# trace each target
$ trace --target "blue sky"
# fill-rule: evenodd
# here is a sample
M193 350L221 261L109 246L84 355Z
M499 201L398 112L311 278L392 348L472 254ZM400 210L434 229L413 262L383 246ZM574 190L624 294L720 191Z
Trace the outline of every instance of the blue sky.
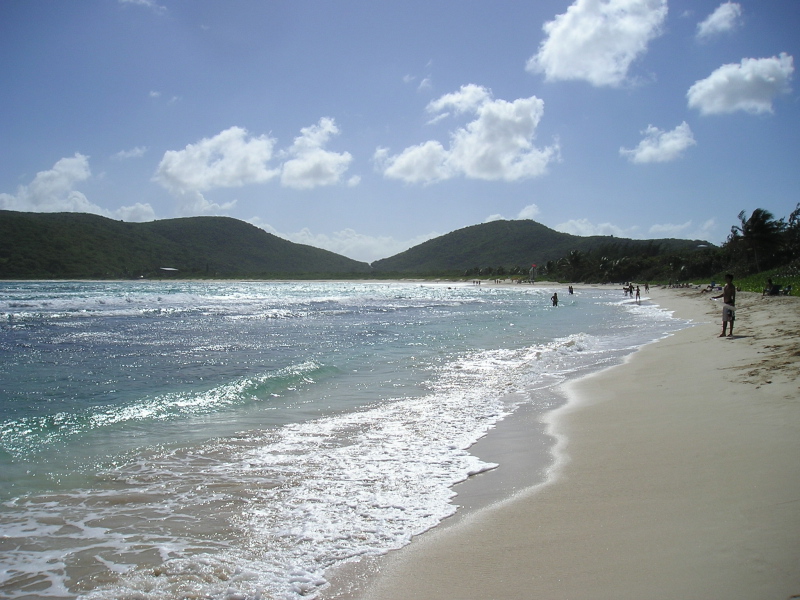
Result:
M5 0L0 4L0 208L36 212L77 211L134 221L201 215L225 215L248 221L282 237L371 262L456 229L496 219L531 218L557 230L583 235L604 234L638 238L678 237L723 242L740 211L764 208L783 218L800 202L800 99L794 83L795 57L800 56L800 3L777 0L574 0L476 0L330 1L83 0L76 2Z

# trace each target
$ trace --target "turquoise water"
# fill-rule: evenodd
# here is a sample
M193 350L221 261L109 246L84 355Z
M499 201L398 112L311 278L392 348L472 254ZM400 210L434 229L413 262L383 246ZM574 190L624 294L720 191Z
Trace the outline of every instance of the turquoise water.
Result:
M683 325L655 306L624 303L621 291L581 290L574 296L563 290L558 308L549 305L553 290L521 285L494 288L456 284L375 283L139 282L0 282L0 499L0 596L11 598L296 598L313 596L325 583L325 570L342 562L398 548L457 510L451 486L471 475L494 467L469 454L468 448L522 402L547 411L556 400L545 389L576 373L613 363L636 348Z

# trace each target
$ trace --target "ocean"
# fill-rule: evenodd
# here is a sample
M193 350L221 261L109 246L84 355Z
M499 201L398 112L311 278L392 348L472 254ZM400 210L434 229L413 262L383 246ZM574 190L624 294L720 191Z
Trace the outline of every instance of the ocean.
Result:
M639 305L625 298L620 289L559 289L559 306L551 306L552 289L528 285L485 286L460 283L131 281L127 282L0 282L0 597L11 599L296 599L313 597L325 587L328 568L402 547L459 510L453 485L497 466L470 455L470 446L521 407L543 413L562 401L552 388L569 378L617 363L636 349L686 325L644 298Z

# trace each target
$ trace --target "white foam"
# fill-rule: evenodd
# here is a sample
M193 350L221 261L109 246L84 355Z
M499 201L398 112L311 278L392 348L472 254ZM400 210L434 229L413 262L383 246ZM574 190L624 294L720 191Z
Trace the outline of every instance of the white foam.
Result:
M363 556L380 554L407 544L412 537L430 529L456 510L452 485L496 466L469 454L470 446L522 402L531 400L525 389L553 385L587 364L610 360L620 349L643 341L635 331L618 337L625 319L610 318L604 335L575 334L536 344L536 333L511 325L521 320L500 303L491 305L494 320L481 321L482 328L507 327L514 347L468 350L457 356L443 342L429 341L414 329L406 344L421 355L430 343L438 353L421 368L404 363L402 367L429 374L428 381L413 384L407 397L375 396L373 404L352 410L348 405L322 418L309 418L274 429L247 432L177 449L143 448L97 478L89 488L19 498L5 505L0 524L10 544L19 543L19 551L0 554L12 577L50 582L40 595L75 595L65 591L90 573L100 573L98 587L84 596L89 599L201 597L235 599L312 597L326 584L325 569ZM184 414L204 415L241 400L259 380L250 374L203 391L166 393L94 414L93 427L124 423L154 423ZM424 298L386 286L373 288L392 296L363 306L343 292L351 307L338 306L330 286L309 284L291 308L292 314L302 314L312 303L310 296L319 292L314 311L387 313L386 327L416 301L435 313L441 306L457 306L465 297L476 304L511 292L494 289L477 298L473 288L424 287ZM268 303L252 295L237 295L238 310L229 315L205 296L197 310L190 294L164 309L196 310L243 321L280 318L263 311ZM105 296L102 310L121 311L155 302L132 294L114 302ZM453 329L470 340L474 334L469 306L461 322L460 307L450 312ZM300 382L321 366L311 360L295 368ZM580 306L577 300L547 318L565 318ZM225 343L210 341L199 347L210 352L225 351ZM539 289L526 295L535 304L547 299ZM24 597L23 589L11 585L9 598ZM620 311L649 309L625 306ZM375 330L355 334L375 335Z

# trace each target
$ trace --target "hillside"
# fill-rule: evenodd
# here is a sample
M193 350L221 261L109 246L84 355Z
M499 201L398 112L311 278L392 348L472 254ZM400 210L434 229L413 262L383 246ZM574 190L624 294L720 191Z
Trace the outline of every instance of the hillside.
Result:
M119 278L159 276L164 268L177 269L180 276L227 277L298 275L369 274L370 265L331 252L287 241L245 222L226 217L192 217L140 223L122 222L91 214L71 213L26 213L2 210L0 214L0 278Z
M598 267L590 261L623 259L625 270L640 273L647 269L646 260L694 250L707 242L669 239L655 240L635 240L606 236L582 237L561 233L530 220L496 221L464 228L428 241L399 254L368 265L328 251L290 242L245 222L226 217L191 217L140 223L122 222L91 214L69 213L27 213L0 210L0 279L51 278L127 278L164 276L170 274L186 277L303 277L458 276L500 268L525 274L532 263L539 265L540 271L572 278L582 273L571 261L566 269L563 265L565 258L582 258L586 277L596 277L588 271L603 271L610 276L609 266ZM628 274L617 268L615 276Z
M567 256L574 251L582 253L603 252L612 256L632 255L651 256L672 252L692 250L707 242L696 240L661 239L657 240L636 240L606 236L583 237L558 232L531 220L514 220L510 221L495 221L464 228L425 242L397 255L372 263L373 269L380 272L421 273L463 272L471 269L502 266L507 268L516 266L528 268L531 264L544 265L549 261L556 261Z

